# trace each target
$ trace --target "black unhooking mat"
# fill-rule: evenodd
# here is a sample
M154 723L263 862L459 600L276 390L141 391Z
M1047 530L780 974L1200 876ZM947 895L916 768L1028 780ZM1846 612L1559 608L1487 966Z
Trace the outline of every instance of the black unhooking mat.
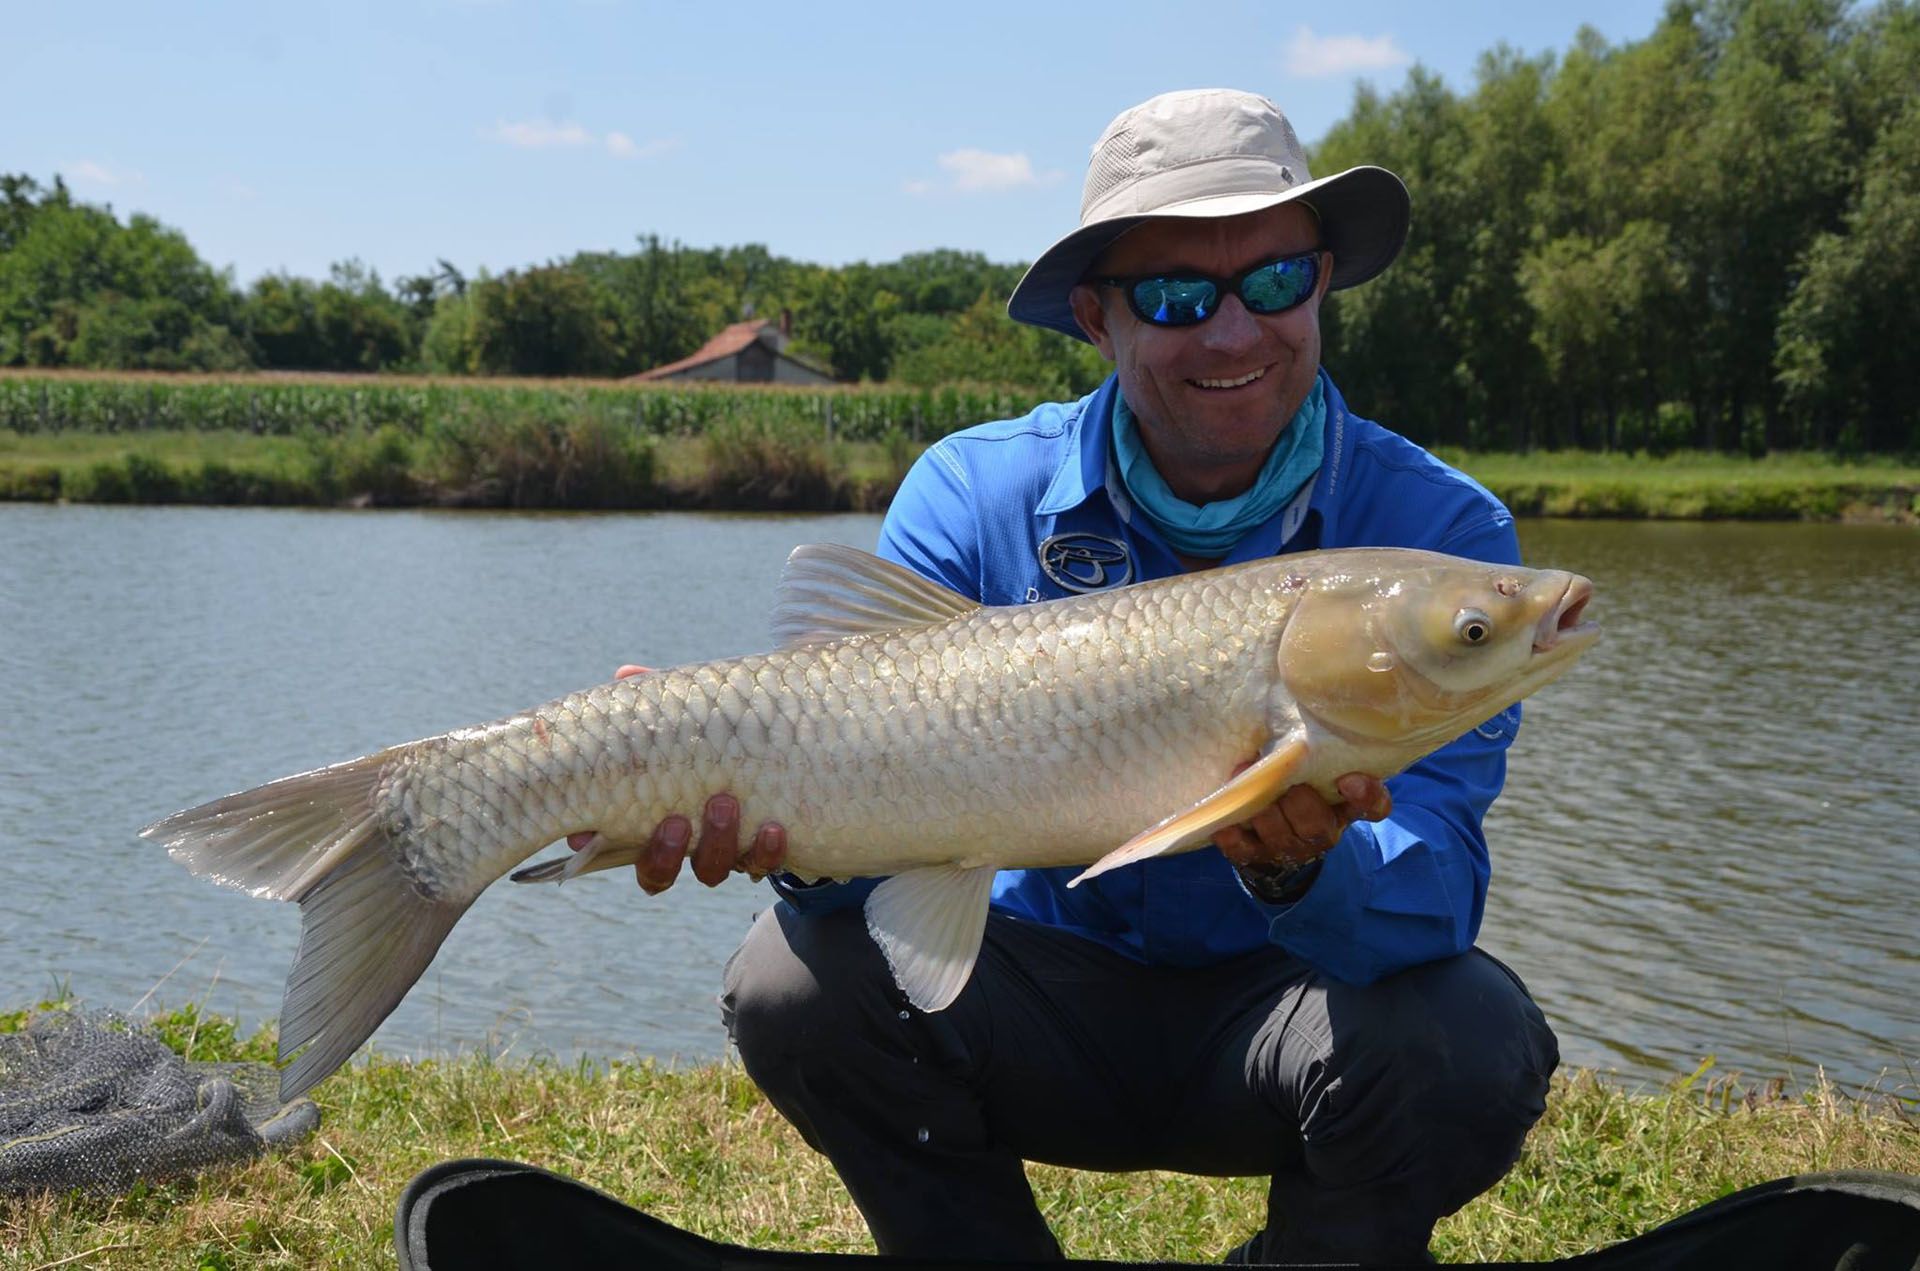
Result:
M406 1187L396 1212L396 1241L401 1271L517 1271L522 1268L630 1268L639 1271L952 1271L962 1263L867 1255L766 1252L710 1241L672 1226L563 1176L513 1162L475 1159L447 1162L424 1171ZM1920 1177L1875 1172L1837 1172L1790 1177L1736 1192L1619 1245L1549 1263L1477 1264L1574 1268L1580 1271L1668 1271L1733 1268L1743 1271L1920 1271ZM1186 1265L1071 1261L1063 1263L1001 1263L994 1268L1109 1269Z

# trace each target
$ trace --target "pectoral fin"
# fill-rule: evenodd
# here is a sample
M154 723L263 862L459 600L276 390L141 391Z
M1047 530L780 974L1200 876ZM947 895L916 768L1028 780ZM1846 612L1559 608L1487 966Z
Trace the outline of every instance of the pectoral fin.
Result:
M877 885L863 906L869 933L884 954L898 984L915 1007L931 1012L943 1009L956 998L969 980L981 946L993 879L998 870L993 866L964 867L950 864L918 868L894 876Z
M589 847L565 857L554 858L514 871L509 878L516 883L563 882L578 875L633 865L644 855L647 845L643 843L612 844L597 836Z
M1295 783L1292 779L1307 757L1307 742L1297 737L1283 742L1220 788L1191 807L1156 824L1100 859L1068 883L1069 888L1117 867L1164 854L1202 842L1221 827L1240 822L1277 800L1281 793Z

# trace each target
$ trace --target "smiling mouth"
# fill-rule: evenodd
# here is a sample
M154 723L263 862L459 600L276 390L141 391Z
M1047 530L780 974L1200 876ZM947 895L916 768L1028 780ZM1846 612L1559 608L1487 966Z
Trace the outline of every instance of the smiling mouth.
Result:
M1206 379L1198 378L1188 379L1188 383L1204 389L1213 391L1235 389L1262 379L1270 368L1263 366L1241 377L1224 379Z

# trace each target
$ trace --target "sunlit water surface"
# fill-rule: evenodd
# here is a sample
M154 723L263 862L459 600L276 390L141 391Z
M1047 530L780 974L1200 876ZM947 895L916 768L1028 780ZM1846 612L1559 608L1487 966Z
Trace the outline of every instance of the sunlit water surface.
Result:
M298 932L298 911L195 881L132 831L178 806L394 742L493 717L603 679L623 660L663 665L766 648L765 617L783 556L801 541L874 542L877 517L562 516L0 506L0 1008L67 987L99 1005L199 1001L251 1024L275 1014ZM1606 639L1571 675L1530 703L1505 794L1489 821L1496 873L1481 941L1525 976L1559 1031L1567 1060L1658 1079L1715 1056L1721 1069L1911 1087L1920 1063L1920 797L1920 600L1920 535L1881 527L1525 523L1527 558L1593 575ZM484 895L376 1039L388 1051L709 1058L724 1047L714 999L723 962L770 893L743 880L645 898L626 876L603 875L559 889L496 888Z

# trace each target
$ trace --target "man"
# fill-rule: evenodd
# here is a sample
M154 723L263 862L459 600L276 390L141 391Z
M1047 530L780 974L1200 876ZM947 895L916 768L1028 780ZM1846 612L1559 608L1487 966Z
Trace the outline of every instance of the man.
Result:
M1553 1036L1517 978L1473 947L1488 877L1481 818L1501 785L1516 710L1484 725L1385 784L1351 773L1336 805L1301 786L1203 851L1145 862L1065 890L1074 869L1002 873L973 981L945 1012L909 1008L867 935L857 906L873 882L803 884L775 875L783 902L763 914L728 966L722 1007L749 1074L844 1178L883 1252L933 1257L1046 1258L1059 1253L1024 1180L1023 1159L1083 1167L1271 1175L1268 1227L1230 1256L1243 1262L1420 1260L1435 1222L1503 1175L1539 1114L1557 1054ZM1094 147L1079 226L1035 262L1009 302L1012 317L1093 341L1116 373L1090 397L964 431L935 445L908 476L882 527L880 553L985 604L1016 604L1285 552L1353 545L1403 545L1517 563L1512 518L1485 490L1403 439L1352 414L1320 364L1319 305L1328 289L1360 284L1391 263L1407 233L1408 196L1393 174L1366 166L1313 182L1290 124L1270 102L1241 92L1168 93L1120 115ZM702 881L778 870L785 833L766 826L739 852L740 807L727 795L710 802L693 869ZM692 832L677 816L662 826L638 872L649 891L671 884Z

